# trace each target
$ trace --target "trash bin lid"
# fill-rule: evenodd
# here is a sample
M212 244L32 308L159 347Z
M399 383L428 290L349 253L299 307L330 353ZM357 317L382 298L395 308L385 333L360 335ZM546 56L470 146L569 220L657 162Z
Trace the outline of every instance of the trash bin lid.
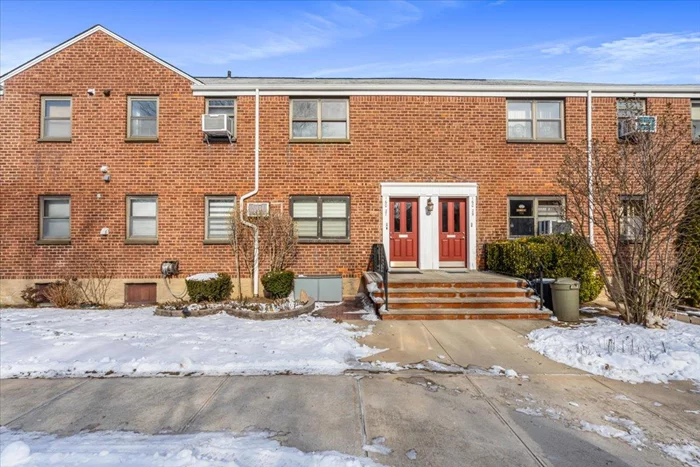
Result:
M580 285L579 281L577 281L571 278L566 277L564 278L558 278L552 285L553 288L558 289L577 289Z

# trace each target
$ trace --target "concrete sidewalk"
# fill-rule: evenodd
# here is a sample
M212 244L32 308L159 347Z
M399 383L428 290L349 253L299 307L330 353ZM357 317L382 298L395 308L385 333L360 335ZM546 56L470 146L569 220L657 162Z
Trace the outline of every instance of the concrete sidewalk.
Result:
M655 443L671 444L685 439L699 444L699 416L688 411L700 409L700 397L690 384L632 385L595 377L548 360L527 349L525 335L531 328L548 323L516 322L407 322L379 323L365 342L391 350L374 357L385 361L416 362L428 359L483 366L500 365L528 375L529 379L406 371L390 374L351 374L340 376L291 376L73 379L0 381L0 425L30 431L41 431L65 435L87 430L125 430L149 433L174 432L269 430L277 433L281 443L307 451L330 450L365 456L362 446L381 436L393 451L390 455L369 454L375 461L388 465L453 466L578 466L635 466L682 465L661 452ZM581 420L614 427L602 417L611 414L634 421L643 432L645 446L640 451L617 439L608 439L580 429ZM418 458L413 462L405 454L414 449Z

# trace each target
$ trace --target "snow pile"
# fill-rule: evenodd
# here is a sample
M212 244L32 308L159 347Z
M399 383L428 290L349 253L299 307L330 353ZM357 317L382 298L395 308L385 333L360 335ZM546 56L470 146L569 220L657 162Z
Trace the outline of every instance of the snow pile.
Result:
M380 465L365 457L356 457L333 451L306 453L294 448L281 446L277 441L271 438L275 433L260 432L237 436L227 433L209 433L166 435L147 435L125 432L103 432L85 433L61 438L40 433L28 433L0 428L0 464L4 467L19 465L113 465L118 464L132 466L221 466L230 465L255 467L265 465L288 466L340 466L355 467Z
M43 308L39 309L5 309L0 314L0 378L27 377L132 376L183 375L261 375L289 372L295 374L340 374L346 370L361 366L358 360L383 351L357 343L355 339L370 333L347 323L338 323L330 319L307 316L284 320L264 321L245 320L222 314L196 318L181 319L155 316L152 308L108 310L69 310Z
M218 277L218 273L198 273L200 274L195 274L187 277L186 280L189 281L206 281L210 280L215 279Z
M646 438L643 431L634 421L620 417L608 416L604 416L605 420L624 429L623 430L606 425L599 425L590 423L586 421L580 421L582 430L596 433L606 438L613 438L623 440L631 446L635 448L640 449L645 446Z
M671 457L672 457L692 467L700 467L700 448L694 444L685 442L685 444L658 444L661 450Z
M362 446L363 451L370 452L383 455L388 455L392 453L392 449L386 446L385 445L386 441L385 437L376 437L372 439L372 444L366 444Z
M700 326L694 325L672 320L668 324L668 329L651 329L636 325L626 325L613 318L597 318L593 324L574 327L551 327L532 331L528 336L531 341L529 347L555 361L595 374L627 382L649 382L658 383L673 380L693 380L700 383Z

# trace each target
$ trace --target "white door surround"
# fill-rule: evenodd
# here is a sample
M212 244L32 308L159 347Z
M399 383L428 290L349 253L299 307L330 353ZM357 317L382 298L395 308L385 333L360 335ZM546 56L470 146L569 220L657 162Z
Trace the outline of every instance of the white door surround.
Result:
M424 182L418 183L386 182L380 183L381 189L383 221L382 219L383 242L386 253L390 256L390 224L391 218L389 198L419 198L418 209L419 214L418 223L419 232L418 245L418 268L423 269L439 269L439 216L438 209L440 197L447 198L466 198L468 214L467 221L467 262L466 267L471 270L476 270L476 202L478 187L477 183L460 183L454 182L442 183ZM428 212L427 206L429 198L432 202L434 207L432 212Z

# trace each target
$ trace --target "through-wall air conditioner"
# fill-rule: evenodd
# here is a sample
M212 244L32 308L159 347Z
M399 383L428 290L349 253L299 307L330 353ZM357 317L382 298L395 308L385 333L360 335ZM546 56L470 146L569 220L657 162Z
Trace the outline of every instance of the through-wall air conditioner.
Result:
M227 137L230 143L233 141L234 121L232 115L222 114L204 114L202 117L202 129L208 142L208 137Z
M247 210L247 217L265 217L269 216L270 208L269 203L265 202L258 202L256 203L250 202L246 204Z
M655 116L641 115L639 116L626 119L620 122L620 137L626 137L636 133L656 133L657 120Z

